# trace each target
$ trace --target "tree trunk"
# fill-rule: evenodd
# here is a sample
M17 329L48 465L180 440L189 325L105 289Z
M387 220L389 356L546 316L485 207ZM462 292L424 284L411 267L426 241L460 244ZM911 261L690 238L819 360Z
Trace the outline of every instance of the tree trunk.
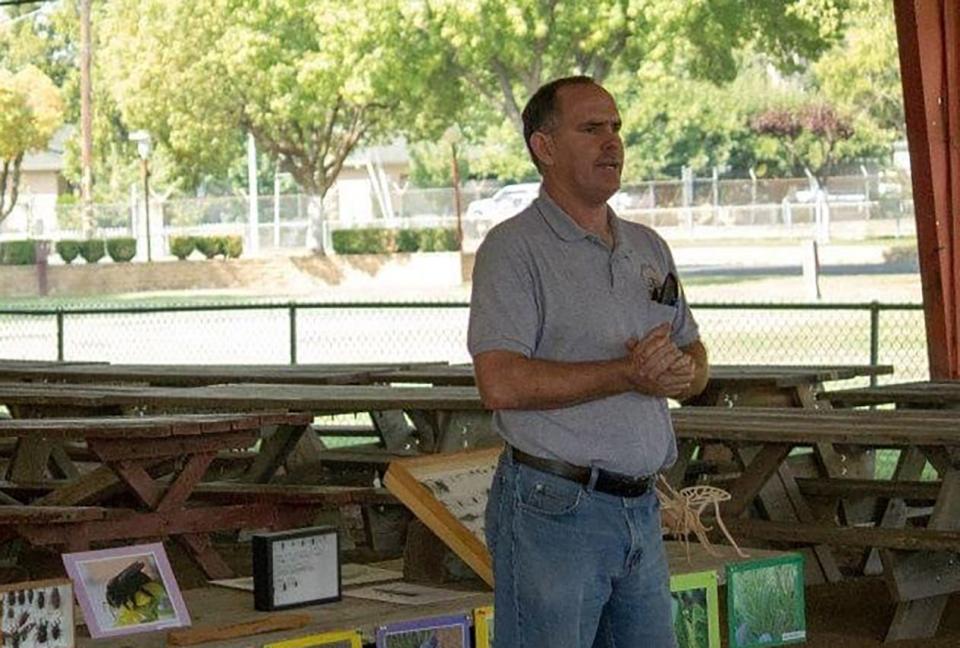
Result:
M331 238L328 231L328 227L327 216L324 204L324 194L311 194L308 194L308 201L307 216L308 214L307 244L311 245L315 254L326 255L328 251Z

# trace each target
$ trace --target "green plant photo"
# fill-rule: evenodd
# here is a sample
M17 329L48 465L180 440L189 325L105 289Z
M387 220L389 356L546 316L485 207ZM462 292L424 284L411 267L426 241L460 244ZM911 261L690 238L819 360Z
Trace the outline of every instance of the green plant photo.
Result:
M732 648L751 648L763 646L777 646L804 642L806 637L805 607L803 574L804 570L803 556L796 554L788 554L781 557L728 565L727 570L729 643Z
M671 610L678 648L720 648L719 611L716 573L711 570L688 574L682 574L671 577L670 583L671 591Z

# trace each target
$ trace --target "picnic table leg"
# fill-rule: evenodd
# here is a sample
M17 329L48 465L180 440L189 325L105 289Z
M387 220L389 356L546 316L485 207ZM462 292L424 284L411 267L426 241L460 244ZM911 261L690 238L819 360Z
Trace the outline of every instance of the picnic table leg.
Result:
M217 579L232 578L234 573L213 546L208 534L182 534L176 538L186 549L190 555L201 568L208 578Z
M18 439L14 451L13 456L7 469L6 479L16 482L42 481L47 478L47 468L51 458L52 443L46 439L30 437Z
M273 433L262 440L254 462L240 481L250 483L266 483L270 481L276 472L295 448L310 427L306 425L279 425Z
M950 593L960 591L960 570L953 555L929 552L897 552L885 550L881 552L884 564L886 580L898 604L885 641L913 638L924 638L933 636L936 632ZM939 530L955 530L960 528L960 470L955 459L951 459L953 467L942 476L942 484L927 528ZM942 569L945 564L954 568Z
M906 448L901 451L892 479L894 481L918 480L921 476L926 463L926 457L916 448ZM901 498L888 500L879 522L880 527L901 528L905 526L907 517L906 502ZM866 575L877 575L883 572L883 567L879 551L875 548L868 550L862 572Z

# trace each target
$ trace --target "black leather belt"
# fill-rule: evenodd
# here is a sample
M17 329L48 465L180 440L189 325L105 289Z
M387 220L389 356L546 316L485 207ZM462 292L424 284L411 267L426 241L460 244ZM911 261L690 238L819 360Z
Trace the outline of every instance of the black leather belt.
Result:
M590 484L591 468L574 465L563 461L543 458L528 454L511 446L512 457L515 462L526 465L537 470L571 480L584 485ZM594 489L600 492L622 497L638 497L646 494L651 488L655 476L632 477L618 473L599 469Z

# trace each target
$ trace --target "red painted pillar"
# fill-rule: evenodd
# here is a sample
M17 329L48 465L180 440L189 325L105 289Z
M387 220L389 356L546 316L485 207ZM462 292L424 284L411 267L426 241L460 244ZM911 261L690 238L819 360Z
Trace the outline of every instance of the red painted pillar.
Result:
M895 5L907 130L911 160L917 232L931 378L960 378L960 224L957 219L960 214L960 7L955 0L895 0Z

